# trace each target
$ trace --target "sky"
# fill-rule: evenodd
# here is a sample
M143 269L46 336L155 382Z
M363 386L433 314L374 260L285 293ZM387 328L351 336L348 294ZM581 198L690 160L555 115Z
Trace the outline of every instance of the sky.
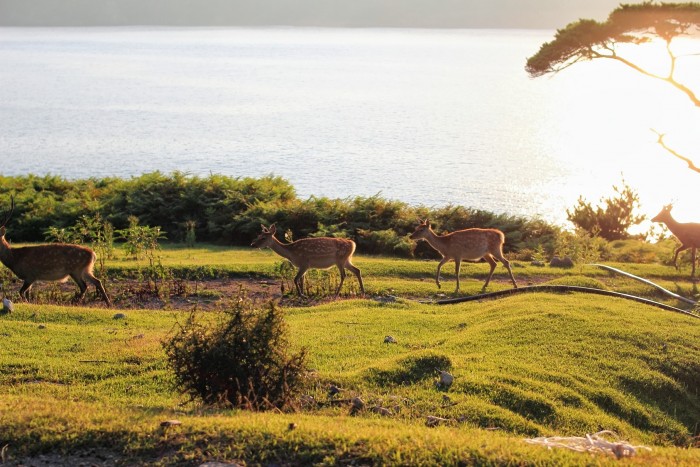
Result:
M108 26L141 25L208 26L304 26L359 27L487 28L555 29L581 18L603 19L622 2L616 0L0 0L0 26Z

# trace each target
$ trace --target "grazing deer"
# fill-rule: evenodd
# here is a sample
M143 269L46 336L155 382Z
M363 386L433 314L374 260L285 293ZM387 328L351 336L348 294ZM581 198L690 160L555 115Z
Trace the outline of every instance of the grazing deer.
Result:
M92 249L72 244L50 244L12 248L5 238L7 224L14 210L14 198L11 198L11 210L5 217L0 227L0 262L10 269L16 276L24 281L19 293L22 298L29 301L29 292L34 282L39 281L65 281L70 276L77 284L81 291L76 296L76 300L82 299L86 293L87 287L86 281L92 283L107 305L111 307L111 302L101 282L93 274L93 269L96 256Z
M476 261L484 258L489 264L491 269L482 289L487 287L497 265L496 258L507 268L515 289L517 284L514 278L509 261L503 255L502 248L505 240L504 235L500 230L474 228L456 231L445 235L437 235L432 229L430 223L427 219L419 224L409 238L415 240L425 240L443 256L437 268L436 281L437 286L441 289L440 278L441 267L450 260L455 260L456 286L455 293L460 290L460 281L459 277L461 261Z
M309 268L327 269L334 265L338 267L340 274L340 282L334 296L338 296L346 275L345 268L349 269L357 277L362 293L365 293L360 270L351 263L352 256L357 245L351 240L339 238L319 237L302 239L286 244L281 243L275 236L277 226L273 224L268 228L261 224L262 232L251 244L252 247L261 248L269 247L276 253L290 261L298 270L294 280L295 287L299 296L303 296L304 280L304 275Z
M692 253L692 268L691 277L695 278L696 258L696 251L700 244L700 223L679 223L672 217L671 212L673 206L670 204L663 207L661 211L655 217L651 219L654 222L664 223L668 228L682 244L675 250L673 261L674 265L678 270L677 259L680 252L690 248Z

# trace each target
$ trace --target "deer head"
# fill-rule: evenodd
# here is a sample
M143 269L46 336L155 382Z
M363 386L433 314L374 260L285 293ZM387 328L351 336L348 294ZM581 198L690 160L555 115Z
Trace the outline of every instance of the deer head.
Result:
M673 207L672 203L667 205L663 206L662 210L653 218L650 220L653 222L666 222L671 219L671 211Z
M431 230L431 225L429 219L419 220L420 224L416 228L412 234L410 235L410 239L414 240L423 239L428 235Z
M276 232L276 228L275 224L271 224L269 228L261 224L262 231L260 235L251 243L251 246L257 248L262 248L269 247L274 242L273 238Z

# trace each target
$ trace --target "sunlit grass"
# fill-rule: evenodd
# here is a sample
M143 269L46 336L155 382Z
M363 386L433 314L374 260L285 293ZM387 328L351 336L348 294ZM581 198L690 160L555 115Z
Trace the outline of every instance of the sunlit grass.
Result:
M393 416L384 418L369 411L349 417L347 406L309 408L299 414L253 414L224 410L206 410L185 401L173 387L160 344L187 313L129 310L118 320L111 310L19 304L15 312L1 317L4 350L0 355L0 423L4 427L0 439L16 455L51 451L68 453L88 447L114 450L125 458L148 459L166 464L208 460L244 459L255 464L281 461L333 463L348 461L395 464L522 463L583 463L587 457L568 452L551 451L522 443L525 437L545 435L578 435L609 428L634 443L650 445L655 449L636 458L641 463L670 462L691 465L700 459L699 451L657 446L688 443L700 413L700 399L697 391L700 331L695 320L646 306L598 296L536 294L445 307L402 300L386 304L362 299L332 302L316 307L290 308L287 315L293 346L306 348L317 379L307 392L321 402L327 401L326 386L332 382L343 387L342 397L360 396L369 404L390 407ZM456 383L446 391L436 388L436 373L411 369L411 362L441 358L449 360ZM430 429L423 424L428 414L451 419L444 428ZM176 417L184 424L163 430L159 422ZM383 343L386 335L396 337L397 344Z
M538 465L588 463L591 457L527 445L523 438L546 435L578 436L608 428L634 443L653 446L653 452L641 452L636 463L694 465L700 462L699 450L678 448L692 444L700 414L699 384L700 330L695 319L624 300L578 294L539 293L446 306L418 302L454 296L454 266L445 265L442 290L434 284L437 261L409 260L358 255L354 263L362 269L369 297L334 301L327 297L321 305L286 309L292 346L306 349L316 378L306 392L321 404L293 414L254 414L200 406L189 402L174 389L161 344L190 312L124 310L125 318L114 318L119 310L17 303L13 313L0 316L2 347L0 354L0 443L13 457L51 451L68 454L91 448L116 453L126 462L171 464L242 459L251 464L287 461L303 464L380 463L403 465L477 463ZM215 276L265 278L275 283L289 280L279 276L280 257L269 251L214 246L192 249L166 245L160 252L162 263L176 272L204 268ZM514 274L520 284L560 284L602 288L651 297L677 305L648 286L587 265L562 270L513 260ZM697 285L668 265L611 263L615 267L649 278L671 290L690 297L697 293ZM347 405L325 405L329 383L340 385L342 398L360 396L368 405L389 408L393 415L385 418L368 410L350 417ZM463 265L461 296L480 293L489 267L482 262ZM420 365L448 361L456 382L447 391L436 388L436 370ZM511 288L505 268L499 266L488 291ZM120 258L109 262L110 272L145 266L137 262ZM449 419L445 427L427 428L424 421L429 414ZM342 297L356 297L356 278L349 276ZM184 425L163 430L159 422L176 418ZM383 343L388 334L396 339L396 344ZM594 463L613 462L596 455Z

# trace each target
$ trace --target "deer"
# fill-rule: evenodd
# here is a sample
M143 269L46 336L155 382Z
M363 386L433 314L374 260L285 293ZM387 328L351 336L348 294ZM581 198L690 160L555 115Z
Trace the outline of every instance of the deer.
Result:
M80 290L74 301L82 300L87 290L87 282L93 284L101 297L109 307L113 306L100 280L95 277L93 272L96 255L92 249L79 245L61 243L29 246L13 248L6 239L6 226L12 215L15 207L14 197L11 197L11 207L0 225L0 262L9 269L20 279L24 281L19 292L21 299L29 301L29 293L32 286L36 281L55 281L64 282L70 277L75 281Z
M687 249L691 249L692 259L692 267L691 278L695 278L696 264L696 251L700 244L700 223L682 223L678 222L672 217L671 212L673 205L669 204L662 207L662 210L650 221L660 223L664 223L673 234L682 244L675 249L673 261L674 267L678 270L677 260L679 253Z
M356 248L355 242L349 239L326 237L318 237L301 239L287 244L282 243L275 237L276 227L274 223L268 227L261 224L262 232L250 245L256 248L269 248L279 255L289 260L298 270L294 282L298 295L303 298L304 276L309 268L328 269L335 265L340 273L340 282L334 295L337 299L346 276L345 269L349 269L357 278L363 295L365 291L360 269L354 266L351 261Z
M421 221L410 236L411 240L423 240L440 253L442 258L437 267L436 280L437 288L441 289L440 278L440 272L443 265L452 259L455 263L456 285L455 293L459 292L460 286L460 267L462 261L477 261L483 259L490 264L490 272L483 286L482 290L486 289L491 279L497 264L498 259L507 269L514 287L518 287L513 275L509 261L503 255L502 249L506 238L502 231L495 229L472 228L457 231L443 235L439 235L434 232L428 219Z

